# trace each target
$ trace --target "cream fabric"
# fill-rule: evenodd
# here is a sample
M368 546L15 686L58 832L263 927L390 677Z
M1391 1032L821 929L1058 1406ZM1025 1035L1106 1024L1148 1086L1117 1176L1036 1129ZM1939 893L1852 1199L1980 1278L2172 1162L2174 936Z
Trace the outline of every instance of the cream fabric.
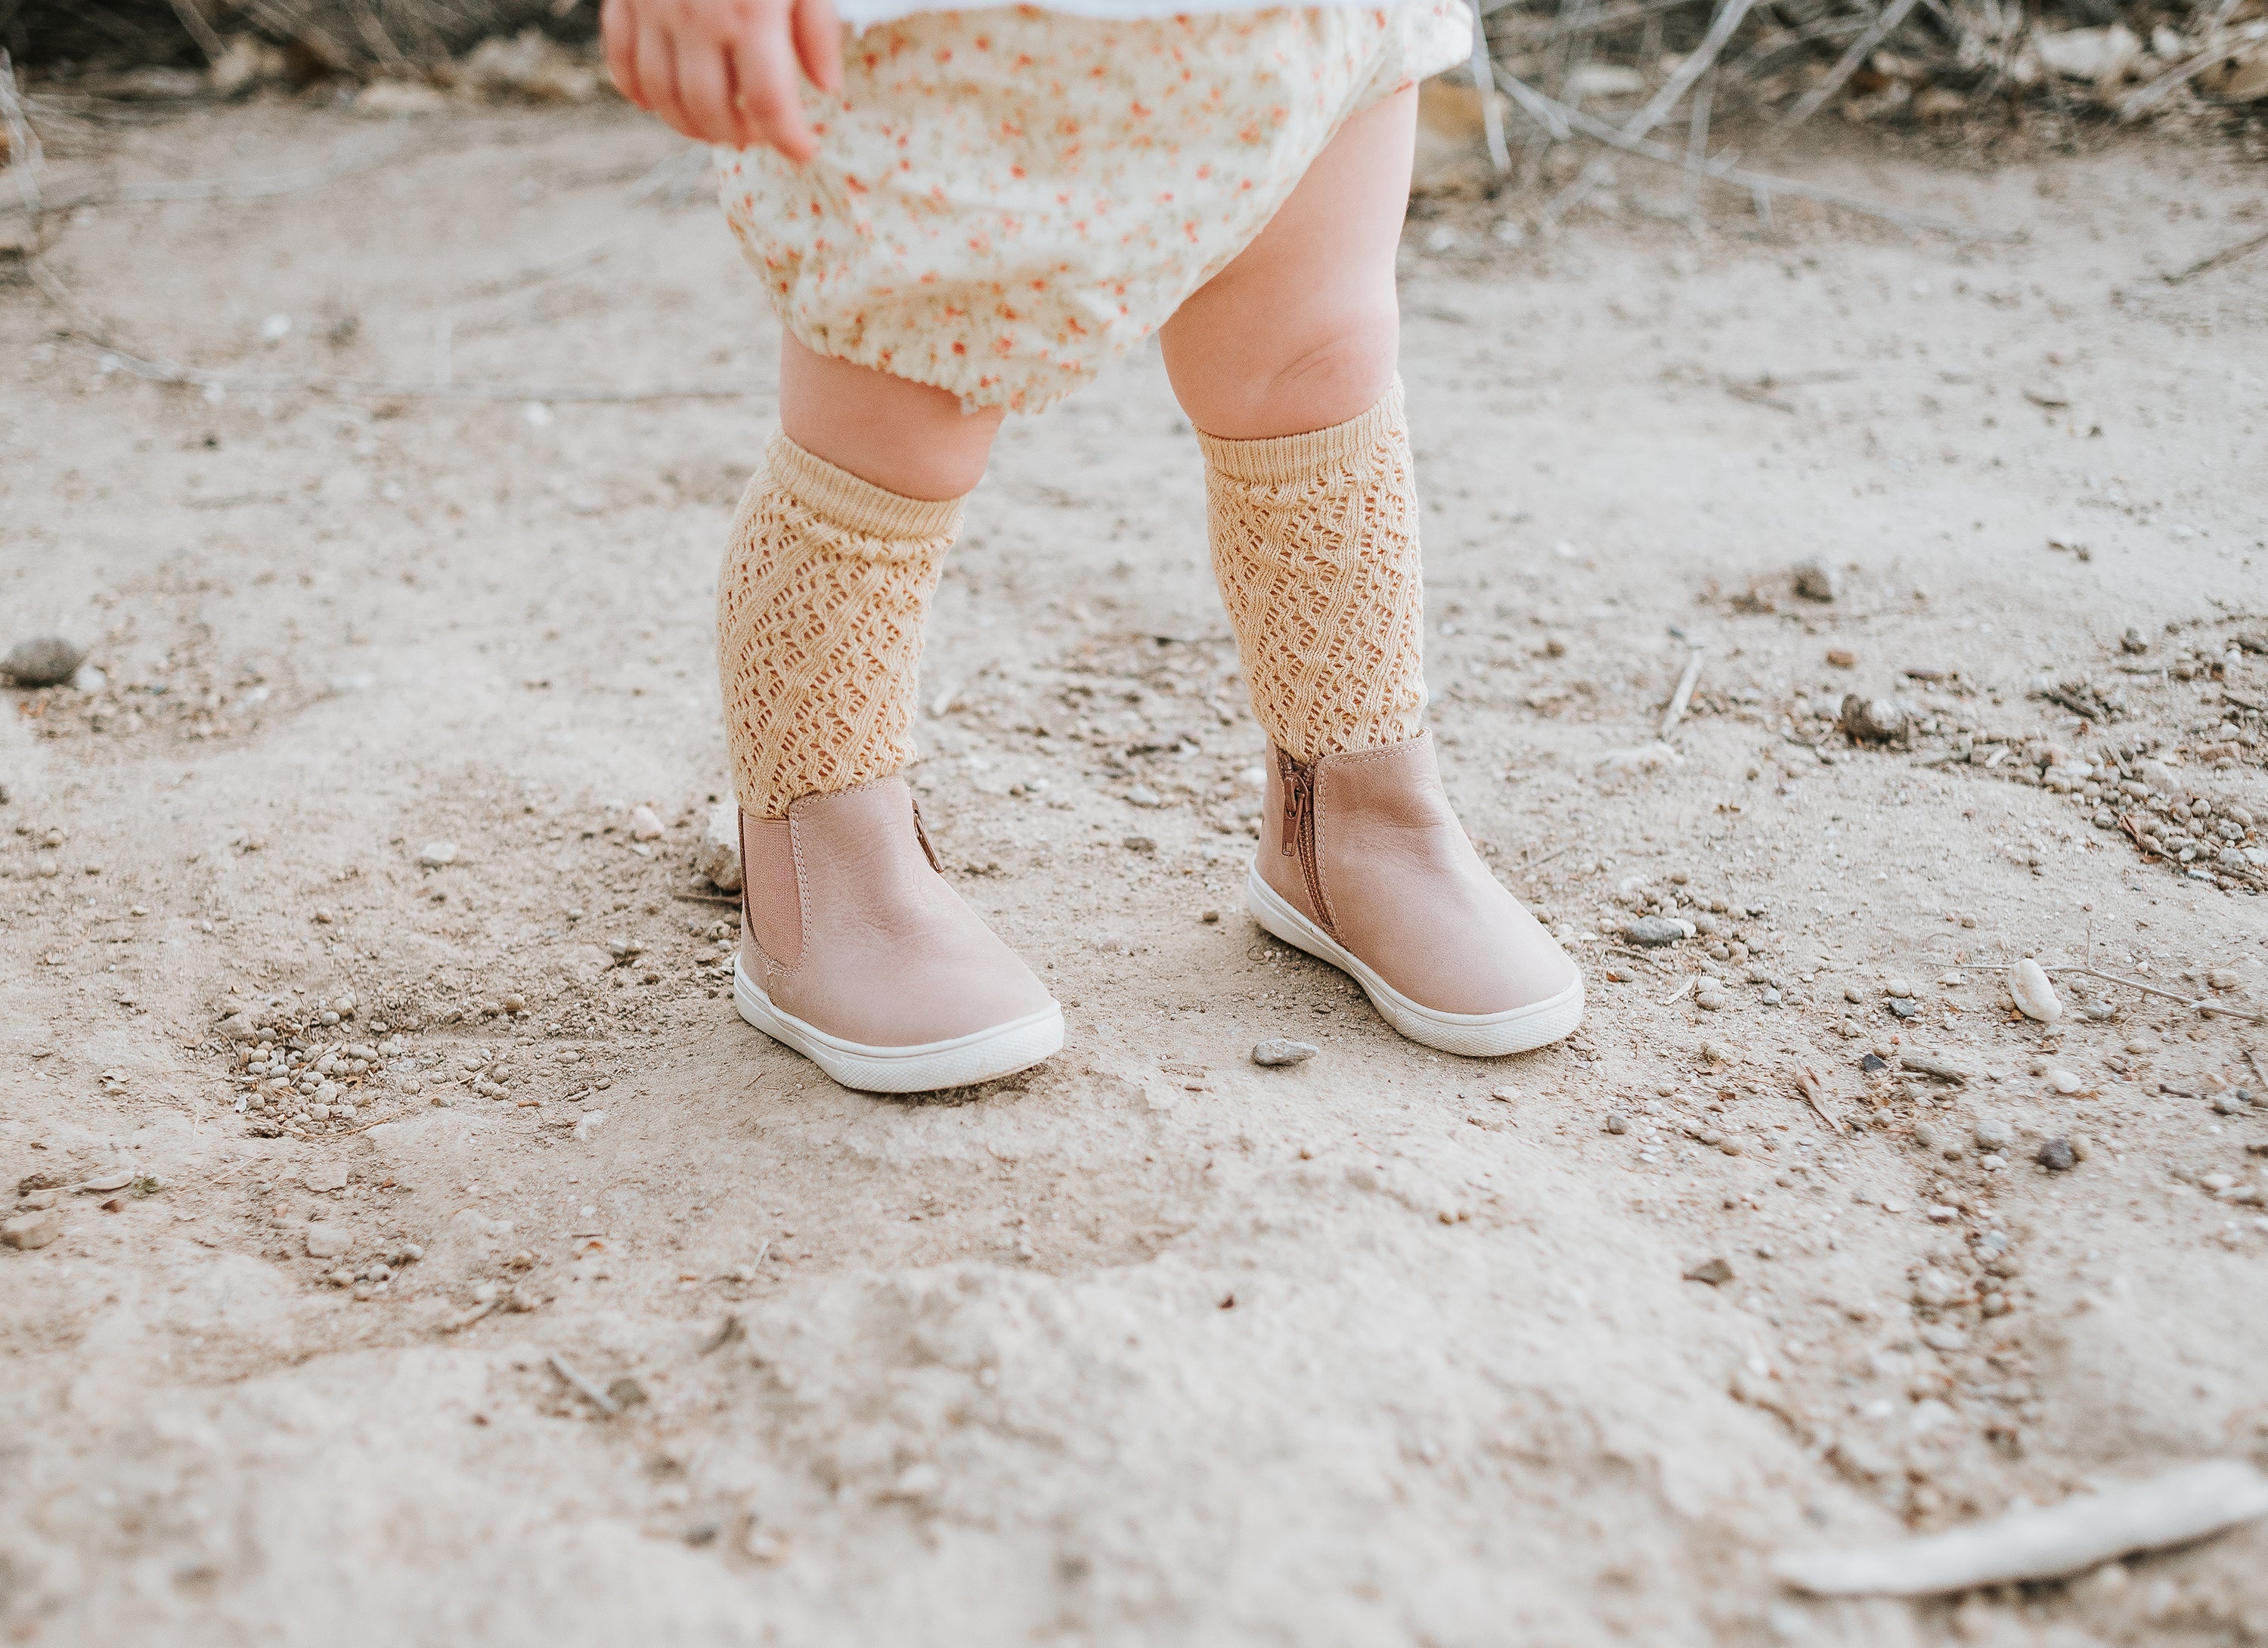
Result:
M913 758L910 733L924 622L962 516L964 500L911 500L873 485L802 449L783 433L777 436L743 499L718 589L719 665L734 784L741 810L758 818L782 819L799 796L843 791L897 771Z
M1314 432L1277 439L1233 441L1199 435L1206 463L1210 534L1215 574L1234 632L1256 719L1278 747L1305 765L1325 754L1400 743L1422 731L1422 600L1418 500L1399 379L1377 403L1354 420Z
M1462 0L1420 0L1391 9L1330 6L1110 22L1022 8L924 13L847 38L842 92L803 94L821 151L799 166L769 150L719 152L720 201L784 325L814 351L952 391L967 404L1038 412L1137 346L1256 237L1347 118L1469 55L1471 22Z

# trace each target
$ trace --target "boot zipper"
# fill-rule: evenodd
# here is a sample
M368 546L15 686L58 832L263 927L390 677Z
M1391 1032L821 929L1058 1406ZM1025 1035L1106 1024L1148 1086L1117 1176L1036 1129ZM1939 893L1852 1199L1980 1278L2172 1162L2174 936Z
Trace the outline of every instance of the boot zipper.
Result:
M1302 765L1279 747L1276 751L1279 778L1284 791L1283 855L1298 857L1310 906L1319 924L1335 938L1335 927L1322 891L1314 835L1314 777L1313 765Z
M944 867L925 828L917 799L912 805L913 816L917 836L927 860L933 871L941 875L945 873Z

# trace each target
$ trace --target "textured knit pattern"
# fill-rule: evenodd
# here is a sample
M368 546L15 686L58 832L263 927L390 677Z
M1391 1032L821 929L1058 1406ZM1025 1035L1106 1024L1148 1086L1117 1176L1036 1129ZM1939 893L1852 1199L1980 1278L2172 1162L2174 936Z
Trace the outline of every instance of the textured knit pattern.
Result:
M1462 0L1416 0L1391 10L1330 6L1113 22L1020 8L926 12L844 37L844 85L838 95L803 90L820 152L799 166L769 150L718 152L721 204L782 323L814 351L949 390L968 405L1040 411L1137 346L1258 234L1347 118L1470 55L1472 23Z
M780 819L799 796L845 790L900 770L914 755L909 735L924 622L962 514L963 499L926 503L890 493L811 454L781 433L743 499L718 585L719 666L735 790L743 812Z
M1256 717L1276 745L1305 764L1326 754L1401 742L1418 735L1425 697L1421 654L1422 597L1418 503L1399 379L1377 403L1357 419L1314 432L1276 439L1233 441L1199 436L1206 460L1209 522L1214 570L1234 633Z

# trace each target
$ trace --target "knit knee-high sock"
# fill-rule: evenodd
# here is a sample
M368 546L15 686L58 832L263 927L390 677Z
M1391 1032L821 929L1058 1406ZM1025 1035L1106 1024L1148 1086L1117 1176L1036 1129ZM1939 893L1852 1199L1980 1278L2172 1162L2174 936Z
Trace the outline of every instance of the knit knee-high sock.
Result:
M780 819L799 795L845 790L897 771L913 757L909 735L924 621L963 512L965 498L935 502L906 498L872 484L803 450L783 433L776 437L741 504L718 586L719 664L734 783L740 808L752 815Z
M1278 747L1304 765L1329 754L1403 742L1419 734L1425 695L1421 667L1422 583L1413 469L1398 379L1376 404L1351 421L1306 434L1263 440L1226 440L1199 435L1206 461L1210 532L1215 574L1234 631L1256 718Z

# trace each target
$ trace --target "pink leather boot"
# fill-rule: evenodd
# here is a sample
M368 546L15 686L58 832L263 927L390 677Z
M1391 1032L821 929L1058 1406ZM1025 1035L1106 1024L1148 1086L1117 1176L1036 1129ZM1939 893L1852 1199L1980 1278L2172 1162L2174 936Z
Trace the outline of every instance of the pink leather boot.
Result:
M1064 1032L1061 1010L1033 973L945 881L905 783L895 776L793 801L784 820L740 816L744 921L734 974L734 1005L747 1023L809 1058L844 1087L883 1093L924 1092L998 1078L1038 1063L1062 1048Z
M1429 733L1402 743L1329 755L1304 767L1278 748L1269 775L1262 842L1248 880L1248 907L1268 931L1354 976L1379 1012L1403 1035L1429 1047L1469 1056L1495 1056L1530 1050L1572 1034L1581 1021L1584 995L1580 971L1541 924L1485 868L1449 806Z

